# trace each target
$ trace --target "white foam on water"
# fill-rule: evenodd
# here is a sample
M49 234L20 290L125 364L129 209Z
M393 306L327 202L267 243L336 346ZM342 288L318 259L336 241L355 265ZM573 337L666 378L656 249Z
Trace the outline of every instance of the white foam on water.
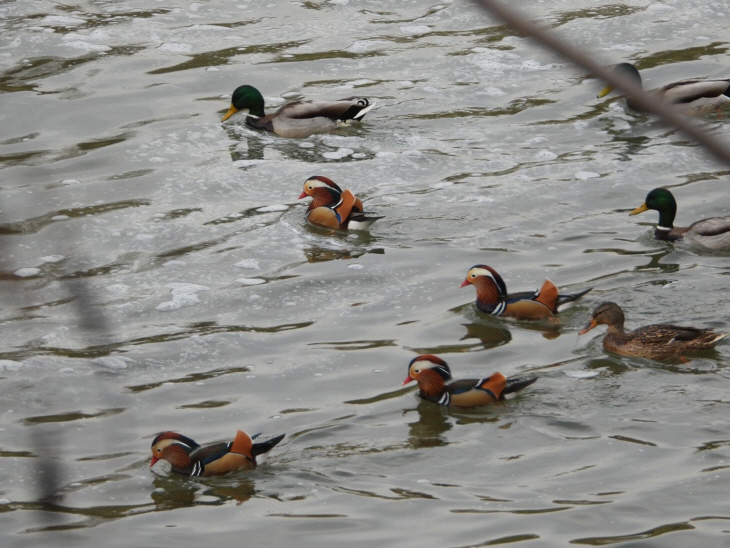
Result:
M23 363L12 360L0 360L0 370L9 371L16 371L20 369L23 365Z
M254 259L244 259L234 264L235 268L250 269L259 270L260 268L258 260Z
M181 283L172 283L165 286L171 289L172 300L161 303L155 309L164 312L177 310L181 308L195 305L201 302L196 293L200 291L208 291L209 287L197 284Z
M38 275L41 272L39 268L31 267L24 267L26 268L21 268L14 271L13 275L20 277L29 277Z

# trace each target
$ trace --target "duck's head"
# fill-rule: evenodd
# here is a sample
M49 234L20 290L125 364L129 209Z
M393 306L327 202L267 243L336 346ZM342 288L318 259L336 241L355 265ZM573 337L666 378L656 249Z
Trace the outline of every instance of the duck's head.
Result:
M612 73L620 78L629 79L640 87L642 86L642 80L638 70L632 63L619 63L612 68ZM615 88L609 84L599 93L597 97L600 98L604 97L610 93Z
M445 361L435 355L427 354L418 356L411 361L408 366L408 375L402 384L404 385L414 381L421 383L430 379L440 382L441 386L446 382L451 380L451 372L449 367Z
M175 432L168 431L157 435L151 444L152 459L149 466L153 466L158 460L167 460L175 467L184 468L189 461L189 454L200 446L194 440Z
M496 291L499 298L503 298L507 296L507 290L505 282L497 272L489 266L480 264L471 267L460 287L464 287L470 284L474 285L479 293L484 290L489 290Z
M316 196L326 194L332 197L335 201L338 201L342 191L340 187L329 178L322 176L311 176L305 181L303 191L299 196L299 200L308 197L316 198Z
M622 309L615 302L603 302L596 307L593 312L592 317L588 325L583 330L579 331L579 336L586 333L599 325L604 325L620 327L622 328L625 320Z
M228 111L223 117L221 121L224 121L240 110L248 110L250 115L261 118L265 116L264 109L264 99L260 92L252 86L248 85L242 85L235 89L232 95L231 104Z
M630 215L636 215L641 213L650 209L658 211L660 215L659 226L663 228L671 229L676 215L677 204L675 198L669 190L664 188L655 188L648 193L643 204L630 212Z

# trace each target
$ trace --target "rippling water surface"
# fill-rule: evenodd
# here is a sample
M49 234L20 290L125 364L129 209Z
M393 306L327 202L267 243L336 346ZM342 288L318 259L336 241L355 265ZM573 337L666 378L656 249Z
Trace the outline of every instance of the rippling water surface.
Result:
M728 170L670 127L625 110L621 98L596 99L599 83L467 3L415 1L192 2L22 0L0 2L0 316L3 346L0 355L0 544L4 546L150 546L222 543L273 546L448 546L527 545L720 546L728 542L730 346L669 365L605 354L598 331L578 337L596 303L611 299L623 305L630 328L662 320L729 330L728 255L653 240L654 212L628 217L652 187L669 185L679 201L679 224L729 212ZM512 2L606 63L632 59L643 69L647 88L692 76L729 77L730 12L726 1ZM148 469L150 440L161 430L175 429L204 442L229 438L238 430L288 435L256 472L192 481L154 476ZM294 98L369 97L379 105L361 125L302 140L288 140L247 129L240 115L221 125L233 89L244 82L260 88L270 109ZM453 411L418 402L411 387L401 387L409 359L426 351L447 359L458 378L498 371L539 376L537 383L507 402L487 408ZM513 290L534 289L548 276L566 290L595 287L557 323L499 322L475 312L473 288L458 289L467 269L478 262L494 266ZM312 174L326 175L362 197L369 209L385 216L366 234L331 234L303 224L302 182ZM727 141L725 120L707 120L706 128Z

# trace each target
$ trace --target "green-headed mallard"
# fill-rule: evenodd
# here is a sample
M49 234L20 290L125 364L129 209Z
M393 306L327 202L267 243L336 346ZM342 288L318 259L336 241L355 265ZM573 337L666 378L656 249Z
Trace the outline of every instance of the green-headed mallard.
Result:
M271 114L264 114L264 98L257 89L247 84L235 89L232 95L232 103L227 113L223 116L222 121L226 120L239 110L248 110L246 124L254 128L270 131L282 137L295 138L304 138L314 134L328 133L354 120L361 120L375 105L366 98L352 97L331 102L296 101L286 104Z
M709 114L717 109L730 107L730 79L691 79L668 84L647 92L651 96L665 103L676 106L685 115L692 116ZM632 79L637 85L642 86L641 74L632 63L621 63L614 66L613 72L619 76ZM609 85L598 94L598 99L606 96L613 90L613 86ZM627 97L627 104L630 109L642 111L629 96Z
M462 407L472 407L488 405L500 400L504 400L506 394L514 393L530 385L536 381L537 377L506 377L501 373L497 372L488 377L477 379L452 380L450 368L445 361L434 355L427 354L418 356L409 363L407 376L402 385L417 381L419 388L419 396L423 399L443 406Z
M675 357L679 357L686 352L712 349L722 339L727 337L730 333L718 333L710 329L703 329L691 327L684 327L667 324L653 324L628 332L624 331L624 313L616 303L610 302L603 302L595 308L590 323L579 334L583 334L602 324L609 326L603 341L603 345L606 350L622 355L642 357L657 360L664 360Z
M673 241L685 238L711 249L720 250L730 250L730 216L722 217L715 217L699 220L687 227L674 227L673 223L676 215L677 205L674 197L669 190L662 188L656 188L649 192L643 204L629 213L635 215L651 209L659 211L659 222L655 229L655 237L660 240Z

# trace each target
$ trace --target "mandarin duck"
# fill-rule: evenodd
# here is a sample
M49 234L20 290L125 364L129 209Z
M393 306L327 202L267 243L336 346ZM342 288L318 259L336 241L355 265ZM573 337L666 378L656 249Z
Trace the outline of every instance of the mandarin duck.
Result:
M305 138L314 134L328 133L354 120L359 121L376 105L366 98L352 97L335 101L296 101L286 104L273 113L266 115L264 109L264 98L257 89L249 85L244 85L234 89L231 106L221 121L225 121L239 110L248 110L246 124L252 128L266 130L286 138Z
M673 223L676 215L677 205L674 197L668 189L662 188L655 188L648 193L643 204L630 212L630 215L636 215L651 209L659 212L659 221L654 233L656 240L675 241L685 238L711 249L720 250L730 250L730 216L706 218L695 222L687 227L674 227Z
M299 197L301 199L311 196L312 200L308 207L305 219L312 224L334 229L365 230L373 223L382 217L364 212L361 200L354 196L350 190L343 190L329 178L322 176L313 176L305 181L303 191Z
M178 433L169 431L161 433L154 438L151 445L152 457L150 468L159 460L165 460L170 463L174 472L184 475L194 477L200 476L205 477L222 475L233 471L254 469L257 465L256 457L268 452L284 438L284 433L266 441L256 442L246 433L239 429L233 441L218 443L202 447L192 439ZM257 438L258 434L252 437Z
M730 79L691 79L668 84L647 92L652 98L667 104L676 106L684 114L690 116L705 115L718 109L730 107ZM614 74L629 79L641 88L642 84L641 74L632 63L621 63L616 65L613 70ZM613 86L608 85L598 94L598 98L605 97L613 90ZM637 111L642 111L629 96L627 99L627 107Z
M445 361L434 355L428 354L418 356L411 361L408 366L408 374L402 385L415 381L418 383L420 398L443 406L462 407L473 407L491 404L499 400L504 400L506 394L516 392L534 383L538 378L513 377L507 378L501 373L497 372L486 378L476 379L452 380L450 368Z
M467 273L466 278L460 287L464 287L470 284L475 285L477 297L476 305L479 310L495 316L507 316L519 319L538 319L552 316L558 313L559 307L576 300L588 293L592 287L575 294L560 294L558 289L553 282L548 279L544 281L542 287L536 291L508 294L506 285L501 276L491 267L484 265L475 265Z
M627 332L623 329L625 319L622 309L614 302L603 302L596 307L589 323L579 334L584 334L600 324L608 325L608 329L603 340L603 346L608 351L627 356L634 356L647 358L655 360L664 360L674 357L680 357L683 352L706 350L711 349L722 339L727 337L730 333L718 333L710 329L703 329L692 327L684 327L667 324L653 324Z

